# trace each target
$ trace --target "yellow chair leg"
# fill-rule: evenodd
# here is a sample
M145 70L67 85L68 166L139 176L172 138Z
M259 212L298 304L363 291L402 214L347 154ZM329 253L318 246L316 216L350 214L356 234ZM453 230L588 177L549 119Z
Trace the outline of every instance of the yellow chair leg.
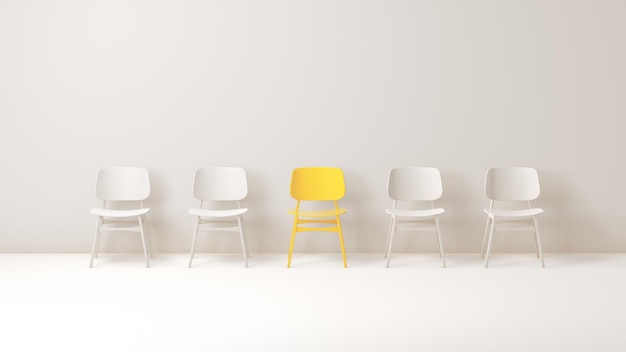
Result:
M339 217L336 217L337 221L337 226L339 237L341 248L343 259L344 264L344 268L347 268L347 263L345 250L344 243L343 239L341 226L340 222Z
M297 218L295 218L294 221L292 232L292 234L290 244L288 255L288 261L287 268L291 268L290 267L292 256L293 248L294 246L295 238L297 227Z

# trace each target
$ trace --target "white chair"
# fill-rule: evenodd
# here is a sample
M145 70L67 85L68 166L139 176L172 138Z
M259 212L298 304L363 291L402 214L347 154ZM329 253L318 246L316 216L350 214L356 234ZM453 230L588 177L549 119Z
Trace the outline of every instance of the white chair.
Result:
M537 199L540 194L540 185L537 171L533 168L521 167L504 167L502 168L492 168L487 171L485 183L485 194L490 201L489 208L484 210L487 215L487 223L482 245L481 258L485 256L485 269L488 265L494 233L498 231L529 231L534 233L536 255L541 261L541 266L545 268L540 238L537 216L544 211L540 208L532 208L530 201ZM485 243L487 243L486 256L485 255Z
M200 201L200 207L190 209L189 213L196 216L196 220L188 266L190 269L193 260L198 232L219 231L233 231L239 233L242 247L245 267L248 268L248 257L247 246L242 224L242 217L249 209L241 208L240 201L246 197L248 190L245 169L233 167L212 167L199 169L195 173L193 188L194 197ZM229 205L236 202L236 208L230 207L224 210L223 205Z
M149 212L150 208L144 208L143 201L148 198L150 191L149 173L145 168L133 167L113 167L100 169L97 176L96 189L96 196L103 201L103 208L92 208L90 213L96 215L98 219L89 268L93 267L93 263L98 254L101 232L125 231L130 232L139 232L141 235L146 267L150 268L149 255L152 256L148 237L145 232L142 217ZM137 202L140 207L131 209L127 207L130 202Z
M388 195L393 201L392 209L386 209L386 213L391 216L385 252L386 262L386 267L389 267L390 258L393 245L394 234L399 231L432 231L436 232L440 254L444 269L446 265L439 225L438 216L444 213L444 208L434 208L434 201L442 196L443 190L440 172L437 168L423 167L408 167L406 168L395 168L390 171L388 182ZM401 202L406 205L402 208L398 207Z

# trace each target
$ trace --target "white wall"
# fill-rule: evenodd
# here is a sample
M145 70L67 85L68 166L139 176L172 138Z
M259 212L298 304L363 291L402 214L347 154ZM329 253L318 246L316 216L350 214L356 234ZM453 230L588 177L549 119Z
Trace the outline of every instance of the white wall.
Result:
M96 220L87 210L99 204L94 193L95 174L100 167L126 165L148 167L153 185L148 222L156 252L185 252L189 249L193 220L186 210L196 204L191 194L192 172L199 167L221 165L243 166L249 173L250 195L244 204L251 209L245 223L253 252L287 252L292 219L285 211L294 204L288 193L290 171L297 166L322 165L342 167L346 173L347 194L342 203L349 211L344 221L348 252L382 252L388 220L383 209L390 204L386 195L386 176L391 167L421 165L440 167L446 193L439 204L448 210L441 222L448 252L479 252L484 226L483 176L488 166L527 165L539 169L543 194L536 204L547 210L541 221L546 252L618 252L626 250L624 231L626 169L623 156L626 79L626 1L561 0L520 1L346 1L342 0L278 1L15 1L0 0L0 252L89 252ZM300 235L296 246L298 251L339 251L336 235ZM103 238L104 251L139 251L139 240L133 235L111 234ZM435 251L435 240L429 235L398 237L398 251ZM531 236L499 236L494 251L532 251ZM225 234L200 243L203 251L239 251L238 240Z

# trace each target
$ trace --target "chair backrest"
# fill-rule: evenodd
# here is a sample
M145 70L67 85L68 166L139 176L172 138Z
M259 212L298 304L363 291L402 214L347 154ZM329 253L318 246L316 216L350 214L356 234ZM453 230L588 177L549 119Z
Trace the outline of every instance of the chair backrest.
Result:
M295 200L316 201L339 200L345 195L345 184L343 172L340 168L328 167L305 167L293 169L290 188L291 195Z
M487 171L485 183L485 194L490 200L501 201L529 201L538 198L540 194L540 185L537 171L533 168L523 167L504 167L500 168L492 168Z
M245 169L234 167L209 167L196 170L194 178L193 189L194 198L204 201L238 201L243 199L247 196L248 190L246 174Z
M97 176L96 189L96 194L97 198L107 201L141 201L147 199L150 193L150 186L148 169L136 167L110 167L100 169Z
M395 168L390 171L388 181L388 194L391 199L402 201L432 201L438 199L442 196L443 191L440 170L430 167L407 167L405 168Z

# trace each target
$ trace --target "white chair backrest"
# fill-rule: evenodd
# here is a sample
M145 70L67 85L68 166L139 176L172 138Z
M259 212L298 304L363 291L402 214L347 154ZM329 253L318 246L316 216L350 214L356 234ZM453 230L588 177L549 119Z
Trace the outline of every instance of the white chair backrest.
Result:
M193 192L195 198L204 201L238 201L243 199L247 196L248 190L246 174L244 169L235 167L210 167L196 170L194 179Z
M97 198L107 201L141 201L147 199L150 193L150 186L148 169L136 167L111 167L100 169L97 176L96 193Z
M530 201L539 197L540 193L540 185L537 171L533 168L523 167L504 167L500 168L492 168L487 171L485 183L485 193L488 199L498 201Z
M391 199L403 201L432 201L438 199L442 196L443 191L440 170L430 167L407 167L405 168L395 168L390 171L388 182L388 194Z

